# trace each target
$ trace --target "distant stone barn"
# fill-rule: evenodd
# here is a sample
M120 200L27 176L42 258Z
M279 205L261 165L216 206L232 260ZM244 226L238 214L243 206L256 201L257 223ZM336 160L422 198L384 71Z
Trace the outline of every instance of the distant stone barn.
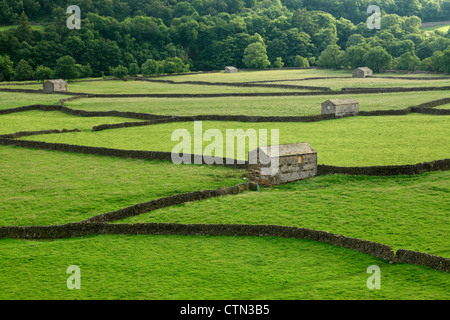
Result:
M67 82L61 79L56 79L58 80L49 80L44 82L43 87L44 93L64 92L67 92Z
M325 101L321 106L321 115L333 114L337 117L352 116L357 115L359 111L359 103L353 99L349 98L345 99L333 99Z
M278 145L278 152L276 150L275 146L266 146L260 147L249 152L248 181L257 183L261 185L268 186L276 185L304 179L317 175L317 152L307 143L293 143L293 144ZM254 158L257 161L249 161ZM276 160L278 154L278 163Z
M353 71L352 76L355 78L365 78L373 75L373 71L370 68L366 67L359 67Z
M227 66L226 68L225 66L225 73L237 73L238 71L239 70L235 67L231 66Z

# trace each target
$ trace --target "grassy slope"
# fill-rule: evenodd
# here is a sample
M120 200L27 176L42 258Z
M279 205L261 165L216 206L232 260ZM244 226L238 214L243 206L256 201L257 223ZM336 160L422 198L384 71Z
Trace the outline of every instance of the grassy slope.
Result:
M440 25L429 27L424 27L420 29L426 33L429 33L434 31L436 30L444 32L447 32L450 27L450 24L446 25Z
M14 108L22 106L38 104L57 105L60 99L65 99L71 97L66 95L41 94L19 93L13 92L15 93L9 92L0 92L0 110L5 109Z
M309 142L318 153L318 164L325 164L347 166L388 165L393 164L410 164L427 161L449 158L450 132L447 116L441 116L414 114L400 116L354 117L310 123L261 123L217 122L211 121L203 122L203 131L210 129L219 129L223 134L225 143L226 129L255 129L257 133L261 129L268 129L269 135L272 129L279 129L281 144L300 142ZM171 134L178 129L188 129L192 136L194 132L194 122L184 122L140 127L126 128L93 132L72 133L27 137L21 139L109 147L123 149L163 151L171 151L179 142L171 141ZM203 142L205 147L211 142Z
M19 26L17 25L10 25L6 26L0 26L0 32L6 31L11 29L16 28ZM37 25L31 25L32 30L39 31L43 31L45 28L45 26Z
M352 71L350 70L311 69L297 70L272 70L268 69L263 71L243 71L233 74L225 74L225 72L197 74L185 75L169 76L161 78L162 79L177 81L200 81L223 82L244 82L261 81L274 80L272 81L282 80L301 79L317 77L352 77ZM411 77L429 77L444 76L446 75L417 74L408 74L386 73L376 74L374 75L378 76ZM335 81L340 81L340 79L335 79Z
M436 91L432 92L393 93L383 94L371 94L328 96L298 96L276 97L237 97L215 98L142 98L122 99L98 98L82 99L66 102L66 106L76 109L95 111L106 111L113 110L138 112L165 115L197 115L204 114L270 116L296 116L315 115L321 113L321 103L329 99L353 98L359 102L361 111L383 110L390 109L403 109L410 106L450 96L450 91Z
M294 239L240 237L132 236L94 236L89 237L51 241L25 241L4 239L0 240L2 250L1 281L0 299L187 299L408 299L449 299L449 276L445 273L421 266L391 264L376 258L350 250L320 243ZM66 268L71 265L78 265L81 270L81 290L68 290L66 286ZM381 290L370 290L365 286L369 275L366 271L369 265L378 265L381 270Z
M102 213L116 210L139 203L179 193L230 186L245 182L242 176L247 175L245 171L213 166L189 166L175 165L169 162L117 158L27 149L2 146L0 150L0 181L3 189L0 195L0 225L42 225L57 224L80 221Z
M306 90L278 88L244 87L212 86L185 84L178 84L162 83L138 81L128 81L117 80L113 81L78 82L68 83L68 92L96 93L99 94L136 94L171 93L235 93L258 92L274 92L297 91L306 91ZM24 89L33 89L35 90L42 89L42 84L34 84L32 85L13 85L7 86L7 88Z
M343 88L364 87L364 88L383 87L430 87L434 86L438 87L445 86L450 86L450 78L447 80L416 80L394 79L371 78L363 79L350 78L348 79L344 79L308 80L300 81L278 82L272 82L270 83L279 84L301 85L310 86L322 86L329 87L335 90Z
M105 124L120 123L128 121L140 121L140 120L118 117L79 117L66 114L62 112L54 111L50 112L46 111L29 111L25 112L15 113L0 115L0 134L14 133L20 131L31 131L53 129L73 129L77 128L84 131L90 131L94 125Z
M420 251L443 256L450 257L450 247L447 237L450 231L450 205L449 198L450 172L435 172L414 176L381 177L346 176L342 175L323 176L271 188L262 189L260 193L250 192L227 198L213 199L162 209L122 220L116 223L156 222L179 223L213 223L268 224L304 227L336 233L391 245L395 250L401 248Z

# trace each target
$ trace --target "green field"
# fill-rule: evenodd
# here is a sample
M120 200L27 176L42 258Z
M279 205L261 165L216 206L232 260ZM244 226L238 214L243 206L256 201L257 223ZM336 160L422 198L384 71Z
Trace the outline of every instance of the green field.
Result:
M349 249L307 240L263 237L108 235L95 235L76 238L47 241L0 239L0 299L301 299L450 299L450 281L447 273L422 266L392 263ZM173 206L114 222L119 223L159 222L164 223L207 223L273 225L304 227L382 243L394 247L419 251L449 258L450 252L448 241L450 216L450 172L444 171L408 176L375 177L336 175L320 176L270 188ZM81 221L96 215L179 193L227 187L246 182L247 170L203 165L176 165L168 161L130 159L8 146L0 146L0 226L54 225ZM226 129L269 129L279 129L281 143L308 142L318 153L318 164L357 166L407 164L450 158L450 127L447 115L413 114L397 116L360 116L309 123L202 121L202 131L217 129L225 136ZM128 111L170 115L195 115L206 114L272 116L296 116L320 114L320 106L326 99L351 97L358 101L362 111L399 109L450 96L449 90L404 93L276 97L81 99L64 103L70 108L92 111ZM176 129L186 129L194 135L194 122L172 123L92 132L92 126L140 120L117 117L78 117L55 111L28 111L0 115L0 134L38 130L79 128L82 132L31 136L20 139L134 150L170 151L180 142L170 140ZM358 84L351 77L351 71L314 70L272 70L232 74L214 73L163 77L177 81L241 82L271 80L286 84L297 84L279 80L326 76L344 76L350 79L297 81L298 85L316 85L337 88ZM280 92L284 89L221 87L130 81L69 82L69 91L100 93L181 93ZM59 100L71 96L0 92L0 110L34 104L57 104ZM448 81L427 80L363 79L366 86L448 85ZM68 290L66 268L71 265L81 266L81 290ZM370 264L381 267L381 290L369 290L366 285ZM42 85L38 83L30 86L0 86L40 89ZM429 77L437 75L383 75ZM245 159L246 153L232 157ZM203 142L204 149L211 142Z
M192 165L188 167L181 165L174 165L167 161L124 159L89 155L65 153L54 151L30 150L21 148L1 146L0 151L0 158L2 162L0 169L0 180L5 187L2 191L0 205L0 225L48 225L80 221L96 215L179 193L230 186L245 182L246 171L214 166L204 166ZM189 183L180 183L180 181L189 181Z
M5 26L0 26L0 32L7 31L18 27L18 25L9 25ZM39 31L43 31L45 28L45 26L37 25L31 25L32 30Z
M108 94L169 94L178 93L191 94L195 93L199 94L218 93L237 93L260 92L276 92L299 91L312 91L310 90L302 90L294 88L275 88L249 87L215 86L211 86L187 84L181 84L161 83L157 82L112 80L113 81L103 81L69 82L67 91L77 93ZM42 89L42 84L32 84L28 85L9 85L4 87L12 89L32 89L37 90Z
M254 129L258 133L260 129L267 129L270 141L270 129L279 129L279 144L302 142L308 142L318 153L318 163L323 164L343 166L358 166L404 164L412 164L446 158L450 158L450 126L446 116L441 116L417 114L409 114L402 116L389 116L353 117L334 120L306 123L262 123L202 121L203 132L209 129L217 129L221 131L225 142L227 129ZM91 132L53 134L42 136L25 137L20 139L93 146L132 150L171 151L179 142L171 140L172 133L178 129L187 129L193 136L194 132L194 124L190 122L182 122ZM210 142L203 142L203 150ZM234 158L243 159L235 154ZM226 155L225 147L222 155ZM247 152L249 145L246 141Z
M364 111L402 109L422 103L443 98L450 97L450 91L434 91L429 92L386 93L382 94L363 94L304 96L266 97L239 97L205 98L98 98L80 99L67 102L63 105L71 108L90 111L107 111L111 110L148 113L162 115L173 115L188 116L205 114L224 115L279 116L299 116L316 115L321 113L321 104L328 99L353 98L360 103L359 110Z
M394 264L354 251L321 243L295 239L239 237L170 236L115 236L94 236L54 241L26 241L7 239L0 239L2 254L0 269L2 276L0 285L8 290L0 290L0 299L106 299L148 299L152 300L175 299L283 299L431 299L449 299L450 277L444 272L414 265ZM69 265L79 265L81 272L81 290L68 290L66 286L67 275L66 270ZM366 282L369 275L366 271L369 265L378 265L381 271L381 290L367 290Z
M438 31L446 33L450 28L450 24L443 24L445 25L440 25L429 27L423 27L420 29L426 33L430 33L436 31Z
M19 107L29 105L41 104L48 105L57 105L60 99L66 99L70 97L66 95L48 94L20 93L4 92L0 92L0 109L6 109Z
M352 88L356 87L361 88L369 88L392 87L437 87L450 86L450 78L446 80L417 80L395 79L373 78L360 79L354 78L349 78L347 79L338 79L315 80L289 81L269 82L275 84L282 84L312 86L323 86L328 87L334 90L338 90L342 88Z
M421 251L450 258L450 247L448 240L450 203L447 199L450 192L450 172L433 172L417 176L373 177L335 175L315 177L307 180L264 189L260 193L250 192L231 197L211 199L166 208L118 221L117 223L163 222L167 223L256 224L269 224L311 228L387 244L396 250L400 248Z
M0 134L7 134L22 131L36 131L41 130L56 129L60 130L65 129L78 129L82 131L91 131L92 127L97 125L104 124L121 123L127 121L140 121L140 120L118 117L79 117L70 115L57 111L28 111L24 112L7 114L0 117Z

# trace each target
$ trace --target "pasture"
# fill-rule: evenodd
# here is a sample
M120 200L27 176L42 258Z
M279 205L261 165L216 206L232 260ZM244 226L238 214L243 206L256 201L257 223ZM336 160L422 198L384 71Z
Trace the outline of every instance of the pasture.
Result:
M43 240L0 238L0 299L251 299L450 299L450 281L447 272L422 265L395 263L347 248L310 240L277 237L119 234L107 235L94 234L71 238ZM450 259L450 247L447 239L450 231L449 171L431 171L414 175L376 176L332 174L236 194L172 205L115 221L110 224L138 224L142 223L274 225L315 229L389 245L395 250L407 249ZM190 192L230 187L247 182L247 169L214 165L175 164L165 160L128 158L14 146L0 144L0 226L47 226L78 223L95 216L161 198ZM300 116L321 115L320 104L328 99L352 98L360 102L360 111L398 110L436 100L450 97L450 90L353 94L308 94L300 96L269 96L274 93L312 91L295 88L208 86L202 84L108 80L69 83L69 91L100 94L207 93L268 93L265 97L248 96L186 97L90 97L64 102L64 106L80 111L120 111L172 116L229 115L272 116ZM214 128L225 137L227 129L268 130L270 140L272 130L279 130L279 144L307 142L318 152L318 164L351 167L413 164L450 158L450 125L447 114L410 113L401 115L357 116L311 122L270 122L202 121L202 133ZM34 110L0 114L0 135L24 131L77 129L81 132L31 135L16 140L131 150L170 152L178 142L171 139L173 132L179 128L194 133L194 122L188 121L92 131L93 126L143 121L119 116L79 116L57 111ZM344 87L413 87L450 86L450 80L434 80L428 75L413 75L425 80L405 80L409 75L381 74L399 79L377 78L353 80L349 71L308 69L241 72L235 74L209 73L163 76L163 80L186 81L273 83L305 86L325 86L337 91ZM68 95L0 91L0 110L38 104L55 105ZM68 290L66 269L70 265L81 266L82 282L80 290ZM381 267L381 290L369 290L366 284L370 264ZM0 88L41 89L42 84L0 84ZM245 139L245 155L237 155L234 148L224 146L223 152L232 151L235 159L246 159L250 141ZM449 103L432 108L448 110ZM303 80L316 77L329 77L322 80ZM203 141L203 151L210 142Z

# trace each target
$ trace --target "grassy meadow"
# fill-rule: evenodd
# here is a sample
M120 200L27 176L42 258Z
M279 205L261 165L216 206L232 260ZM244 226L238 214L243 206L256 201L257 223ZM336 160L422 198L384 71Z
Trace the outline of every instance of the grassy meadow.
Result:
M120 123L127 121L140 121L140 120L118 117L81 117L69 115L59 111L46 111L34 110L24 112L7 114L0 117L0 134L7 134L22 131L33 131L53 129L78 129L82 131L91 131L94 125Z
M68 92L79 93L104 94L201 94L224 93L238 93L261 92L278 92L301 91L312 91L310 90L303 90L296 88L278 88L256 87L243 87L221 86L211 86L188 84L176 84L155 82L126 80L106 80L103 81L68 82ZM7 88L14 89L29 89L38 90L43 88L41 82L36 84L16 85L8 85Z
M96 215L179 193L231 186L245 182L246 171L214 166L191 165L188 169L185 165L174 165L167 161L127 159L39 150L2 146L0 150L1 165L0 170L0 179L3 187L0 196L0 225L43 225L60 224L80 221Z
M0 110L5 109L15 108L23 106L39 104L50 105L57 105L60 99L66 99L71 96L65 95L52 94L36 93L26 93L4 92L0 92Z
M50 241L35 241L0 239L0 299L189 299L410 299L449 300L450 279L447 273L418 265L395 264L348 249L306 240L263 237L96 235ZM311 228L387 244L397 250L401 247L450 258L450 248L448 244L450 203L448 199L450 174L446 171L409 176L377 177L336 175L320 176L279 186L165 208L115 222L120 223L158 222L181 223L270 224ZM179 193L232 186L246 181L247 170L203 165L176 165L168 161L128 159L6 146L0 146L0 226L50 225L81 221L96 215ZM409 114L400 116L361 116L309 123L263 123L204 121L201 130L218 129L226 140L226 129L268 129L279 129L279 143L309 142L318 153L318 164L353 166L408 164L450 158L450 127L447 116ZM227 115L296 116L320 114L320 104L328 99L351 97L360 102L360 111L399 109L450 96L448 91L376 94L276 97L79 99L64 104L71 108L92 111L128 111L170 115L222 114ZM176 129L187 129L193 136L195 123L183 122L91 132L94 125L140 120L117 117L77 117L58 112L28 111L0 116L0 135L21 131L79 128L81 132L24 137L20 139L135 150L171 151L179 142L170 139ZM306 70L274 70L233 74L207 73L163 77L176 81L248 82L265 80L287 84L330 86L334 89L356 85L350 71ZM281 92L286 90L274 88L252 88L222 87L128 81L69 82L69 91L99 93L184 93ZM36 104L56 104L68 95L52 95L0 92L0 109ZM362 80L366 86L448 85L448 80L371 79ZM82 273L81 290L67 290L68 265L79 265ZM366 268L374 264L381 268L381 290L368 290ZM349 77L344 79L285 81L323 76ZM0 87L41 89L42 84L4 86ZM437 77L433 75L382 74L400 77ZM233 154L235 158L244 159L246 155ZM204 149L211 142L203 142Z
M450 79L440 80L419 80L413 79L409 80L403 79L390 79L371 77L372 78L360 79L356 78L316 80L290 81L281 81L269 82L275 84L282 84L312 86L323 86L328 87L334 90L339 90L343 88L377 88L384 87L388 88L395 87L439 87L450 86Z
M443 98L450 97L450 91L434 91L430 92L418 92L371 94L326 95L314 96L248 97L197 98L99 98L79 99L66 102L65 106L75 109L91 111L107 111L112 110L168 115L189 116L205 114L220 115L283 116L300 116L317 115L321 113L321 103L329 99L352 98L359 102L359 110L364 111L402 109L422 103Z
M117 221L115 223L163 222L168 223L254 224L259 225L265 224L304 227L331 232L391 245L395 250L400 248L420 251L450 258L450 246L448 242L450 201L445 199L449 197L450 172L431 172L416 176L378 177L331 175L315 177L310 179L264 189L259 192L248 192L231 197L208 199L162 209Z
M308 142L318 153L318 164L324 164L342 166L358 166L412 164L446 158L450 158L450 126L446 116L414 114L399 116L388 116L352 117L326 121L307 123L262 123L202 121L203 134L208 129L220 129L225 142L227 129L241 129L245 131L252 128L257 132L266 129L268 133L268 142L271 138L271 129L279 129L279 144L302 142ZM90 132L55 134L26 137L20 139L60 143L64 143L132 150L171 151L180 142L170 140L174 131L180 129L186 129L194 136L194 122L178 122L173 123ZM238 155L234 152L233 158L242 159L246 158L248 154ZM226 156L226 150L224 146L222 155L217 152L217 156ZM211 143L203 142L203 150ZM183 152L194 153L193 147L189 150ZM245 145L247 152L249 148L248 140ZM229 152L233 151L229 145ZM192 137L191 144L195 143Z
M450 28L450 24L442 24L444 25L440 25L429 27L423 27L420 29L426 33L431 33L435 31L437 31L447 33Z
M0 239L1 257L0 271L2 275L0 286L8 290L0 290L0 299L136 299L163 300L242 299L254 300L269 299L335 299L371 300L376 299L449 300L450 279L446 273L421 266L402 264L394 264L354 251L326 244L296 239L245 237L111 235L107 236L93 236L53 241L28 241L8 239ZM67 277L66 270L69 265L79 265L81 272L81 290L68 290L66 286ZM381 290L367 290L366 282L369 275L366 271L369 265L378 265L381 271Z

